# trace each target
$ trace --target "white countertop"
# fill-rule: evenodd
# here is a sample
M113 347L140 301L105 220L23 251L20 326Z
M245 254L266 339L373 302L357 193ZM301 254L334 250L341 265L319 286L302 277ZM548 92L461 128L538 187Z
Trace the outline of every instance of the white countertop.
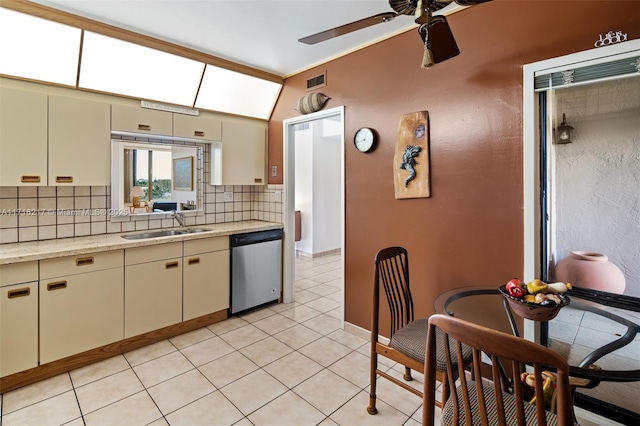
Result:
M123 239L121 235L160 231L164 229L152 229L144 231L134 231L130 232L50 240L5 244L0 245L0 265L53 258L120 249L152 245L178 241L228 235L265 230L283 228L283 223L254 220L246 221L192 226L185 228L202 228L212 230L207 232L134 240Z

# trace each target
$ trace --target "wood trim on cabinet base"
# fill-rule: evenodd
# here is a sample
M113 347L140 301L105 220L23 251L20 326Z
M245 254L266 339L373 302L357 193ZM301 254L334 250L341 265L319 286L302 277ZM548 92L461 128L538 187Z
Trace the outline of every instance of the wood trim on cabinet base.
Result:
M121 354L191 331L225 320L228 316L227 309L199 317L136 336L119 341L94 349L44 364L38 366L34 368L0 378L0 393L5 393L42 380Z

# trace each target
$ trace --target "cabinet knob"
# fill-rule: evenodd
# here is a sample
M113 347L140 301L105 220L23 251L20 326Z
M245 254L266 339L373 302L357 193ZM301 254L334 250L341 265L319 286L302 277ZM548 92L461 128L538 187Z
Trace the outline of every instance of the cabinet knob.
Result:
M151 126L147 124L138 124L138 130L149 131L151 130Z
M73 177L71 176L56 176L55 180L56 180L57 183L72 183L73 181Z
M31 288L28 287L24 288L16 289L8 291L7 295L9 299L20 297L29 296L30 294L30 289Z
M193 258L188 260L188 265L198 264L200 262L200 258Z
M200 131L196 130L195 132L194 130L194 136L199 137L203 137L205 136L205 132L204 131Z
M168 269L175 268L179 266L179 262L175 261L173 262L167 262L165 265L166 269Z
M21 176L21 182L26 183L38 183L41 181L41 177L36 175L25 175Z

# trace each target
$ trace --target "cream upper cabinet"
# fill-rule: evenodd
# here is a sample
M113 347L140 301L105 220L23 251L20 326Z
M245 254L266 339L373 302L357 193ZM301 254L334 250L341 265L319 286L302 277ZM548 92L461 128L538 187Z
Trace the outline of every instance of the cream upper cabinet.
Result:
M91 100L49 95L49 185L70 185L77 186L110 185L110 104Z
M173 135L177 137L182 137L186 138L207 140L220 141L222 132L222 123L220 119L215 118L204 115L194 116L175 113L173 115Z
M38 365L38 265L37 261L23 263L0 265L0 378Z
M116 131L139 133L143 134L172 136L173 132L173 122L172 113L164 111L146 109L132 106L113 104L111 107L111 130Z
M211 183L226 185L263 185L267 182L265 178L266 164L266 130L264 126L257 124L244 122L224 121L222 129L221 181Z
M124 299L123 249L86 255L64 257L40 261L39 299L40 303L40 363L46 363L115 342L123 339Z
M47 94L4 87L0 87L0 186L24 186L47 185Z
M185 321L216 312L229 308L230 296L230 281L229 236L184 241L183 278L183 320Z

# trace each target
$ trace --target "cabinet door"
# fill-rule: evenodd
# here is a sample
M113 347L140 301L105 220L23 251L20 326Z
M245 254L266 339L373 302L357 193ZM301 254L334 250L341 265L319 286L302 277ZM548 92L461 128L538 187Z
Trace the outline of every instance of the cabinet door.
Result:
M125 266L125 338L127 338L181 322L182 318L182 258L171 259L141 264Z
M110 104L89 100L50 95L49 100L49 185L69 185L77 186L110 185Z
M223 125L222 150L222 185L265 185L265 161L266 157L265 128L256 124L224 121Z
M172 114L169 112L145 109L138 107L127 106L115 104L111 106L111 130L156 135L161 135L172 136Z
M124 296L123 267L57 278L40 282L40 363L46 363L123 339Z
M212 117L202 116L193 116L174 113L173 116L173 135L177 137L182 137L196 139L219 141L221 140L222 129L221 120Z
M229 291L230 287L229 274L229 250L220 251L193 255L184 257L183 290L183 320L187 320L229 308Z
M47 186L47 94L0 87L0 186Z
M7 286L0 288L0 377L38 366L38 282L30 282Z

